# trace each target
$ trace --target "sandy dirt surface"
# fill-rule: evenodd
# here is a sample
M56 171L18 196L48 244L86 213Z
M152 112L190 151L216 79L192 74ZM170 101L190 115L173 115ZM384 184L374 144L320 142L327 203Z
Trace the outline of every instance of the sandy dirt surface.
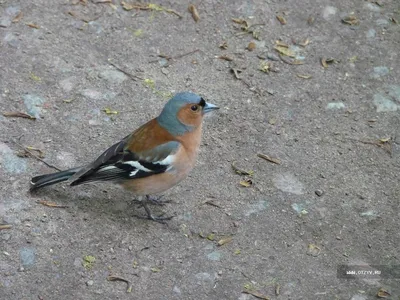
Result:
M238 299L374 299L379 296L398 300L400 295L400 235L399 231L400 109L400 6L397 0L361 1L332 0L194 1L200 19L196 23L188 10L189 2L183 1L134 2L46 0L24 1L0 0L0 299ZM144 213L130 194L113 185L90 184L73 187L63 184L49 187L34 195L28 192L30 177L55 171L24 150L63 170L90 162L105 149L157 114L171 95L180 91L193 91L220 106L220 110L205 120L203 141L196 167L187 179L163 195L170 203L152 210L176 216L166 225L136 218ZM375 274L340 278L337 271L339 265L363 266ZM10 112L24 113L37 119L8 116ZM250 175L238 174L232 169L232 163ZM260 153L275 159L276 163L257 157ZM118 276L129 282L110 281L110 276ZM48 207L39 201L45 201L64 207Z

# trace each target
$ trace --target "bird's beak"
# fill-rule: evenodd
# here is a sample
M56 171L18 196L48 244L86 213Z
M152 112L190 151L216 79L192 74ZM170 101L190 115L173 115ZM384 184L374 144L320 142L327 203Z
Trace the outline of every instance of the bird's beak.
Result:
M204 107L203 109L203 113L206 114L212 111L219 109L219 107L213 104L206 102Z

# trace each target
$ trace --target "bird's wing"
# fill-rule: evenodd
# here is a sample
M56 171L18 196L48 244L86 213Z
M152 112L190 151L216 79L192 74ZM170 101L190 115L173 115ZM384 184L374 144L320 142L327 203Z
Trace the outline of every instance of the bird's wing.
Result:
M76 174L72 180L71 185L77 185L84 182L97 181L105 181L109 180L116 181L121 181L131 179L141 178L165 172L171 170L175 155L179 148L180 143L176 141L169 141L145 151L134 152L128 148L132 140L132 136L127 136L126 138L110 147L92 163Z

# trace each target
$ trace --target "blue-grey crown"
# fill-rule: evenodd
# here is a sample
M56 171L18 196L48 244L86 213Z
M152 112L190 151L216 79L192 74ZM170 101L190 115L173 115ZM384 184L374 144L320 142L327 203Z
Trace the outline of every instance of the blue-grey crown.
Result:
M181 108L183 106L190 103L198 103L201 101L201 97L196 94L188 92L180 92L182 93L177 93L174 97L170 99L164 107L161 113L157 118L158 123L170 133L173 135L182 135L186 132L193 130L193 127L184 124L177 118L177 114Z

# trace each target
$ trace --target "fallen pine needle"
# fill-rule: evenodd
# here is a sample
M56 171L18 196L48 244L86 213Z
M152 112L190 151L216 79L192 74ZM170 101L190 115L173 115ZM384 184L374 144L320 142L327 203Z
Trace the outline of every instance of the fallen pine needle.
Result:
M40 200L36 202L39 204L41 204L45 206L56 208L68 208L68 206L66 205L59 205L53 202L48 201L44 200Z
M4 224L0 224L0 230L9 229L13 228L12 227L12 225Z
M258 154L257 155L257 156L263 159L268 161L279 165L281 164L281 160L280 159L271 157L265 154L260 153Z

